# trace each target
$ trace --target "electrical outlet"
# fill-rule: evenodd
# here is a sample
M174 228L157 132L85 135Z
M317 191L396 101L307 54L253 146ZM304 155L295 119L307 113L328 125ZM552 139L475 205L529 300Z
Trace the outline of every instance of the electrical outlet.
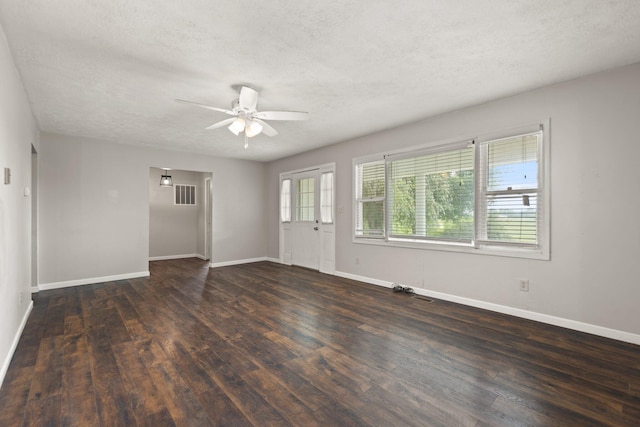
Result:
M360 264L360 258L358 257L355 258L355 263L356 265Z
M529 290L529 280L527 279L519 279L519 285L520 291L524 292L528 292Z

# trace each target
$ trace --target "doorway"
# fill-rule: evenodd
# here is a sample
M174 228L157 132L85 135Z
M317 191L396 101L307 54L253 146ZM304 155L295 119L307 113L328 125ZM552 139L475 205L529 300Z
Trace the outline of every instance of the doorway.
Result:
M295 265L331 274L335 273L335 232L334 209L334 176L335 164L333 163L301 170L288 172L280 175L280 261L285 264Z
M31 169L31 249L31 285L32 293L38 291L38 282L39 284L38 271L38 156L37 151L32 144Z
M204 187L203 191L204 195L204 213L204 254L205 260L210 261L211 259L212 228L212 202L211 198L212 192L212 186L211 177L207 177L204 181Z
M149 260L151 261L194 257L210 261L212 256L212 173L177 169L149 167ZM166 178L161 184L161 177Z

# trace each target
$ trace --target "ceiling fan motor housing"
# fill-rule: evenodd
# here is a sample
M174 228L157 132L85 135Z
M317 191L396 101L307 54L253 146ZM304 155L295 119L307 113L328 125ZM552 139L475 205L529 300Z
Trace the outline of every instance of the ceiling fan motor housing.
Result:
M239 113L244 113L246 114L255 113L255 110L253 111L245 107L241 107L240 104L239 98L237 98L233 100L231 104L232 108L233 111Z

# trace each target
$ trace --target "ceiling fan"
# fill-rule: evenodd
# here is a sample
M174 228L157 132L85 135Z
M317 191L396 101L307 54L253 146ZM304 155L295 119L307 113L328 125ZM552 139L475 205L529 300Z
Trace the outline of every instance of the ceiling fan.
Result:
M195 102L180 99L176 99L177 102L190 104L215 111L221 112L234 117L226 119L208 126L206 129L214 129L226 126L233 134L238 135L244 131L245 149L248 147L248 139L262 133L268 136L274 136L279 133L264 120L278 120L289 121L308 120L308 112L288 111L257 111L258 91L246 86L241 86L238 98L233 101L231 109L227 109L215 107Z

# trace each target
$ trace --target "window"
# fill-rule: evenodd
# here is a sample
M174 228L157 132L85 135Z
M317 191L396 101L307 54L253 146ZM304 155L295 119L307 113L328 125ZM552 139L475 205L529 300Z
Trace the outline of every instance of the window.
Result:
M387 160L389 223L389 237L461 241L470 243L473 239L474 227L473 208L474 169L473 146L464 148L391 160Z
M544 155L549 150L543 144L545 132L539 124L534 132L531 126L527 132L514 133L505 137L488 137L446 145L388 154L354 161L355 196L354 201L354 238L361 242L462 251L480 251L493 254L548 259L549 248L548 243L549 218L548 207L548 184L545 180Z
M334 179L333 172L326 172L321 174L320 202L321 220L323 224L329 224L333 223L333 187Z
M297 180L297 198L296 221L315 221L315 193L314 189L315 185L315 180L312 176L308 178L302 178Z
M385 165L383 161L375 161L371 162L358 164L355 171L356 177L356 215L356 225L355 230L356 236L384 238L385 183Z
M196 206L196 186L194 185L174 184L174 195L175 205Z
M280 210L281 222L291 222L291 179L284 179L282 182L280 198Z
M487 244L510 244L534 247L538 245L538 150L542 132L528 134L487 142L480 145L481 164L481 184L480 215L478 241Z

